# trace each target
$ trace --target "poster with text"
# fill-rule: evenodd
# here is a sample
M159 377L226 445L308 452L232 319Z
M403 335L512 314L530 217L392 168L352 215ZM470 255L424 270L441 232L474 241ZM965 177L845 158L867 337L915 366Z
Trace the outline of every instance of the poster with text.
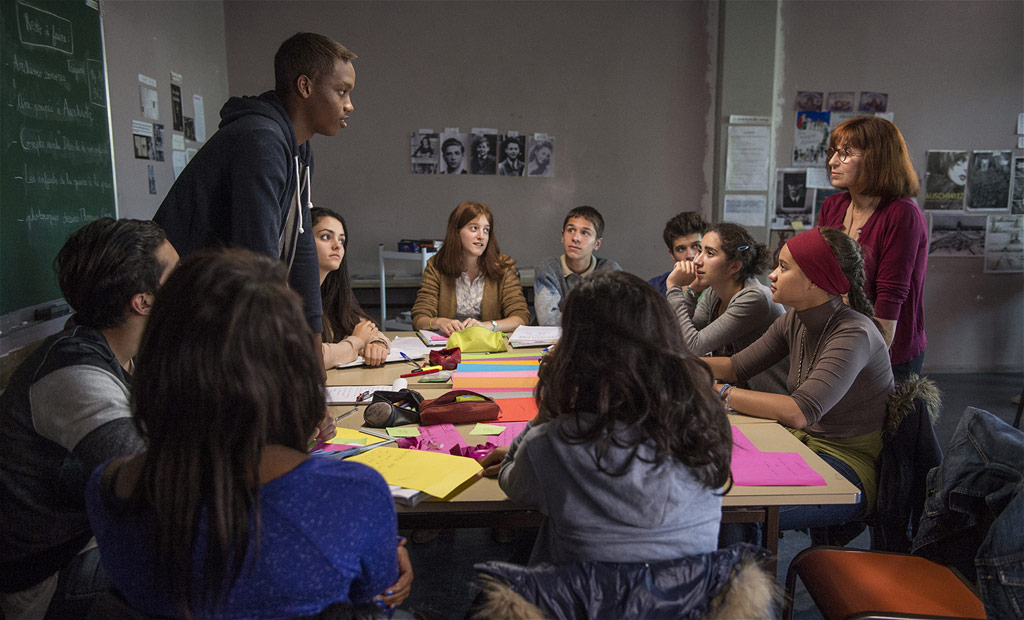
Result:
M794 139L793 166L808 167L825 165L825 151L828 147L830 127L830 112L819 112L797 111L794 132Z
M926 177L925 185L926 189L925 200L922 208L926 210L963 210L965 189L968 176L969 151L953 150L934 150L927 152Z

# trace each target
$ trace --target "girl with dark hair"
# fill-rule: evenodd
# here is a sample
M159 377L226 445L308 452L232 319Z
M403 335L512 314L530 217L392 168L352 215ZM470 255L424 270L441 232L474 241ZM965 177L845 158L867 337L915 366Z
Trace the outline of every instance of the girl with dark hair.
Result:
M817 228L792 237L780 251L778 267L769 275L774 301L792 307L759 340L733 356L705 358L718 380L726 382L718 388L727 407L740 413L777 420L830 465L861 490L860 503L847 505L783 507L780 511L780 529L797 529L838 524L862 517L873 510L876 487L876 463L882 447L881 430L886 411L886 405L894 385L888 354L879 326L872 320L872 308L864 293L863 258L858 244L837 229ZM770 394L732 386L784 359L789 359L788 394ZM849 305L844 304L843 295L849 298Z
M87 508L108 576L124 599L139 612L168 617L282 618L314 614L334 604L353 605L369 603L376 595L381 605L398 604L408 595L412 577L407 551L396 541L396 516L390 492L380 475L360 464L308 456L306 446L325 410L319 361L308 345L312 333L304 325L301 299L288 287L283 263L242 250L201 251L186 258L158 293L142 345L132 395L135 424L149 446L143 454L110 462L94 471L87 488ZM337 532L359 532L359 536L325 535L324 522Z
M586 278L566 296L562 318L563 334L557 346L542 360L536 394L540 413L507 450L496 451L481 462L515 503L538 508L546 516L529 562L569 563L578 560L633 562L668 560L716 549L724 488L729 481L732 440L729 422L706 367L686 351L666 300L643 280L629 273L604 271Z
M459 204L449 217L446 235L441 249L428 261L412 312L413 328L437 330L447 335L474 325L481 325L493 331L510 332L529 321L529 312L513 259L501 253L494 230L493 216L486 204L466 201Z
M771 257L766 246L755 241L744 227L733 223L721 223L711 227L702 239L700 253L691 261L679 261L667 279L667 300L676 315L685 344L694 355L732 355L757 340L785 310L781 305L772 301L771 290L755 278L769 269ZM778 393L786 393L785 378L789 363L782 361L749 380L749 386L754 390Z
M348 227L341 215L324 208L316 207L311 210L311 215L319 262L320 284L323 312L323 354L325 367L330 368L353 361L358 356L363 356L367 366L378 366L384 362L390 349L390 343L361 308L352 290L346 258L348 239Z
M833 186L848 191L830 196L821 206L820 225L841 229L864 248L866 280L865 293L873 303L873 315L882 327L886 344L889 348L893 372L898 381L921 372L927 342L924 325L923 297L928 255L928 230L922 210L912 201L920 189L902 134L891 122L878 117L856 117L841 124L831 133L827 161Z

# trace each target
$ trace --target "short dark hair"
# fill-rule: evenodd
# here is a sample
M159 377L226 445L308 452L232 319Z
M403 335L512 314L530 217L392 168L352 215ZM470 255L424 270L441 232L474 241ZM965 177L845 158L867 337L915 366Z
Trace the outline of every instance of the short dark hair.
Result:
M707 230L709 225L698 212L690 211L686 211L678 214L669 220L665 225L663 236L664 241L670 252L674 251L674 242L677 238L694 234L698 234L703 235Z
M736 274L735 279L740 282L764 273L771 266L771 256L765 244L757 242L743 226L734 223L724 222L712 226L704 235L713 232L719 236L722 245L721 250L728 261L740 261L740 268Z
M595 228L595 237L599 239L603 237L604 223L603 217L594 207L583 205L571 209L566 216L563 222L562 230L564 231L570 219L574 217L578 217L583 218L590 222Z
M157 259L156 252L166 239L164 231L154 221L123 219L101 218L85 225L70 235L53 261L59 285L66 301L76 313L75 320L77 324L98 329L118 327L124 323L128 304L133 296L139 293L153 293L157 291L164 268Z
M457 138L447 138L443 143L441 149L442 153L450 146L456 145L459 146L461 152L464 153L465 151L465 146L462 141Z
M622 475L634 457L619 465L607 462L606 456L613 447L636 453L640 443L654 443L656 463L676 461L688 467L703 486L718 490L729 481L732 444L730 426L721 399L713 388L713 378L707 365L687 351L674 316L665 298L638 276L619 271L599 271L581 281L565 298L561 324L563 332L557 347L545 356L539 368L536 398L542 416L571 418L573 422L562 427L561 439L571 443L592 443L597 469L610 475ZM608 349L617 352L612 356L605 354Z
M348 63L357 58L355 54L339 43L328 37L313 33L297 33L282 43L275 55L274 63L275 79L275 90L281 98L290 95L296 81L301 75L305 75L313 81L334 71L335 61L340 59Z

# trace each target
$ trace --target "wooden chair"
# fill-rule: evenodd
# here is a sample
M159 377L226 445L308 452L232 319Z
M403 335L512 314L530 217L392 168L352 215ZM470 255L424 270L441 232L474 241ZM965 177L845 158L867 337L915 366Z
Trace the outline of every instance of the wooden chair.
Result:
M797 576L803 582L825 620L913 619L934 618L986 618L984 606L974 588L958 571L923 558L905 554L859 550L828 546L817 546L806 549L794 557L787 572L783 613L784 620L793 620L793 596Z

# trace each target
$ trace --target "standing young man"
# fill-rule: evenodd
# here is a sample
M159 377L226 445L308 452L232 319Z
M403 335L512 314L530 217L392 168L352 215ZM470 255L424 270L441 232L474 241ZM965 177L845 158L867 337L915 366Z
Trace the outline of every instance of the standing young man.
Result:
M597 271L622 269L618 263L606 258L598 258L593 254L600 246L603 238L604 222L600 213L591 206L580 206L569 211L563 223L562 234L563 256L546 258L536 269L535 282L535 306L538 324L544 326L560 326L562 304L566 295L583 278Z
M129 394L133 364L156 292L177 263L178 255L155 222L104 218L87 224L67 238L55 261L61 292L75 312L73 326L46 339L16 370L0 399L0 616L12 620L43 618L49 608L51 618L84 618L95 596L106 588L84 503L85 484L94 468L112 458L139 453L145 448L131 417Z
M672 218L666 223L663 233L663 239L673 260L673 264L684 261L691 262L701 252L701 240L709 225L698 212L681 212ZM667 292L666 279L673 270L672 268L663 274L647 281L664 296Z
M282 43L274 58L275 89L256 97L231 97L221 110L221 125L175 182L154 218L165 230L170 241L183 256L208 246L225 245L242 247L282 260L290 266L289 283L303 298L305 314L319 355L322 328L318 262L310 218L313 157L308 140L315 134L334 136L345 126L353 107L350 94L355 85L354 54L327 36L300 32Z

